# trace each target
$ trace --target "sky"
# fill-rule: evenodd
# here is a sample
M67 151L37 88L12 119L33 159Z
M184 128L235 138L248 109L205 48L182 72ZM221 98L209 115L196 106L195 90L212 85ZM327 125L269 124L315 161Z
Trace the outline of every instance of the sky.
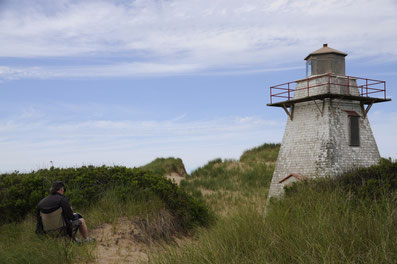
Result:
M281 142L287 118L282 109L269 106L269 86L305 78L305 56L327 43L332 48L348 53L346 60L346 75L356 76L387 81L387 97L393 101L374 105L369 112L369 120L382 157L397 158L397 141L395 137L397 129L397 0L330 0L326 1L304 0L134 0L80 0L0 0L0 172L28 171L51 167L75 167L85 165L121 165L131 167L141 166L159 157L180 157L189 172L215 158L236 159L247 149L266 143Z

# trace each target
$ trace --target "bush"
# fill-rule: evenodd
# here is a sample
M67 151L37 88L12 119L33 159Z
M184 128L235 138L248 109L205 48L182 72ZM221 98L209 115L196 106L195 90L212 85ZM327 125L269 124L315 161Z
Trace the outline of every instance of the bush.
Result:
M179 174L180 176L185 177L187 174L183 163L181 159L177 158L173 158L171 157L169 158L158 158L148 164L141 167L140 168L145 170L149 170L156 174L158 174L162 176L175 172Z
M66 183L68 189L66 194L70 202L74 207L83 208L94 205L107 190L114 189L119 199L124 200L129 197L134 197L137 199L148 199L153 194L158 196L175 217L183 228L188 229L196 225L205 225L209 223L211 218L211 214L202 200L195 199L184 192L175 184L163 177L141 169L133 169L120 166L109 167L105 166L98 167L92 166L84 166L79 168L68 168L64 169L51 167L50 169L44 169L27 173L20 173L16 172L9 174L4 174L0 175L0 215L2 216L1 223L16 221L21 220L28 214L34 212L39 201L48 194L50 186L53 181L60 180Z
M278 154L280 148L280 144L270 143L266 143L262 145L248 150L243 153L240 158L240 162L252 163L265 161L268 162L274 162L277 160Z
M360 199L377 199L385 194L391 194L397 190L397 161L394 162L390 159L381 159L379 164L342 174L334 179L321 178L313 181L304 181L303 184L295 183L290 186L285 188L287 196L297 192L298 192L302 189L307 188L308 185L315 190L319 191L332 190L340 188L345 192Z
M13 264L29 263L30 264L38 264L65 263L69 264L76 263L92 263L95 259L95 254L94 252L95 244L87 243L79 245L70 241L65 239L37 236L32 230L35 224L33 217L28 217L22 222L17 224L13 223L7 224L0 226L0 263Z
M258 210L257 200L251 200L250 203L240 204L235 213L228 215L220 215L218 223L200 232L197 240L178 247L170 247L158 255L152 256L149 263L165 264L184 263L209 263L213 264L232 263L388 263L396 263L397 255L397 200L396 171L397 163L390 160L382 160L378 165L344 174L335 179L324 178L293 184L282 199L273 198L266 211L266 217L263 216L263 207Z

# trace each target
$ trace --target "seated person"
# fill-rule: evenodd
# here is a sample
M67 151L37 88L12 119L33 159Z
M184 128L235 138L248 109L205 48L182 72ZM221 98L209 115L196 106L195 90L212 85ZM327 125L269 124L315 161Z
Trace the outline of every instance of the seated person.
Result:
M63 182L59 181L53 183L50 190L50 194L39 202L38 207L38 219L37 228L36 232L43 232L43 228L41 220L40 213L41 212L48 214L55 211L61 207L63 216L65 221L70 220L72 223L73 227L79 226L79 231L81 235L86 242L93 241L88 236L88 230L85 221L80 214L74 214L72 209L67 199L64 195L66 188Z

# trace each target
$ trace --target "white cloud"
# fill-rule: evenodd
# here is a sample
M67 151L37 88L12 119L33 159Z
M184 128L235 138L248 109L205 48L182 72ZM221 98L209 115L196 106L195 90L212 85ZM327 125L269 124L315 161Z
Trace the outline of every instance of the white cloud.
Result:
M73 76L91 76L89 71L98 72L106 76L124 76L144 74L172 74L219 69L236 69L254 70L279 66L294 61L300 61L305 54L319 47L323 42L329 42L330 46L350 53L351 58L377 56L397 60L397 33L395 29L397 24L397 5L393 0L303 1L293 1L275 0L271 1L253 0L249 1L225 0L115 1L60 1L56 4L41 0L41 1L23 1L24 9L18 4L6 4L0 14L0 57L19 57L23 58L52 57L88 57L99 56L123 58L123 63L110 62L102 66L73 66L73 69L61 67L53 70L47 66L40 66L22 69L5 65L0 72L0 76L11 78L40 77L53 78L68 75Z
M395 131L397 131L397 112L389 112L375 111L370 113L369 118L371 125L380 153L382 157L391 157L397 160L397 142L395 139Z
M130 77L153 75L159 76L164 75L176 75L182 73L187 73L200 70L198 65L179 64L181 65L173 64L138 63L120 63L122 64L99 65L77 66L72 67L68 66L36 67L12 67L0 66L0 78L11 80L25 78L37 78L41 79L66 77L81 78L85 77L92 78L121 77L132 76Z
M97 120L78 122L58 123L40 118L34 119L24 116L13 121L3 120L0 124L0 146L2 150L0 154L0 168L4 171L15 170L31 170L44 165L48 166L50 160L56 162L57 166L80 166L84 164L121 164L129 166L137 166L149 162L157 157L175 156L183 159L188 169L192 169L203 164L210 159L218 157L229 158L238 158L243 150L267 142L276 142L281 140L283 124L275 122L269 122L258 117L235 117L212 120L194 121L185 121L183 117L178 117L170 120L158 121L149 120L143 121L135 121L125 120L121 121Z
M54 66L50 67L46 66L42 67L14 67L0 66L0 84L2 78L5 80L14 80L26 78L42 79L63 78L93 78L97 79L113 77L130 77L161 76L194 74L197 75L233 75L238 74L242 75L247 74L251 74L263 72L269 72L286 71L298 69L304 69L304 66L290 67L278 67L255 69L245 68L225 69L221 70L213 69L209 72L203 72L210 69L206 68L202 65L184 64L165 64L143 63L119 63L121 64L101 65L90 65L70 67Z
M48 115L44 109L29 108L22 111L18 115L10 116L0 121L0 171L23 170L31 170L50 166L49 161L53 161L55 165L63 167L80 166L84 164L140 166L153 160L158 157L167 157L172 156L182 158L188 170L204 165L207 161L218 157L225 158L238 158L244 150L254 147L266 142L281 142L285 126L285 118L277 121L256 116L245 116L227 117L208 120L190 120L184 115L165 120L109 120L100 118L82 121L61 121L55 116ZM382 157L389 157L397 158L397 143L392 132L397 130L397 113L393 112L371 111L369 118ZM66 105L68 109L74 107Z

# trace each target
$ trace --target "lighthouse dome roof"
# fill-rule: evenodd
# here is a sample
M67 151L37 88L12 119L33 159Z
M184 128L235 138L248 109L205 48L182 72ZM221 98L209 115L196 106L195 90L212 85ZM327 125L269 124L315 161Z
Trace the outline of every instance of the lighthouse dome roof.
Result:
M309 54L305 59L306 60L311 56L313 55L328 54L332 53L344 56L345 56L349 55L345 53L332 48L328 47L328 44L323 44L323 47Z

